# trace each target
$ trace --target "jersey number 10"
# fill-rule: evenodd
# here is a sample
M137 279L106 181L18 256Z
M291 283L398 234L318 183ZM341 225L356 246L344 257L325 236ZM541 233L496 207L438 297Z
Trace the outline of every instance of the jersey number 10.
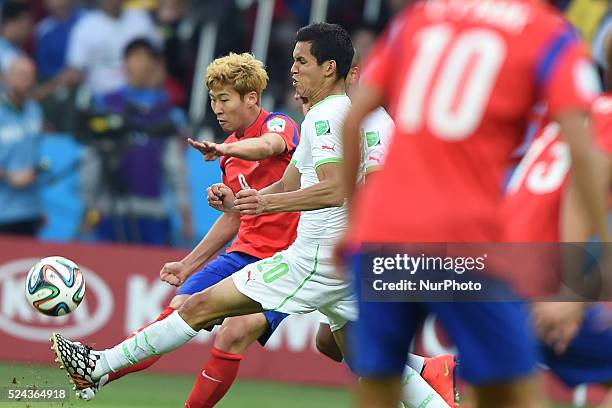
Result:
M399 103L399 125L403 131L411 133L421 130L424 125L440 139L451 141L460 141L470 136L480 123L506 56L506 44L502 36L494 31L482 28L476 28L454 35L455 30L451 25L442 23L426 27L415 35L416 50L409 67L402 90Z

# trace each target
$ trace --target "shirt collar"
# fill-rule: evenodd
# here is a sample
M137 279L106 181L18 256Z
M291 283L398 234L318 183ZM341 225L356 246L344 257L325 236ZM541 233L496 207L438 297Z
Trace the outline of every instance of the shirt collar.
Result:
M264 122L268 115L268 112L261 108L259 114L254 122L246 129L245 128L244 135L239 139L243 139L257 137L260 135L260 130Z

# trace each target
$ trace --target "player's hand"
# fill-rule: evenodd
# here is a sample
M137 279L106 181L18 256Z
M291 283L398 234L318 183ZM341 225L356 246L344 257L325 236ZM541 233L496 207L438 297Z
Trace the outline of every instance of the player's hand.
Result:
M578 302L538 302L533 305L533 318L537 333L542 341L554 349L557 354L562 354L577 334L582 322L584 314L585 304Z
M189 145L197 150L204 155L204 159L207 161L213 161L226 153L226 146L223 144L218 144L213 142L203 141L196 141L188 137L187 141Z
M160 271L160 279L165 282L173 286L179 286L190 276L191 272L183 262L177 261L179 262L170 262L165 264Z
M266 211L266 201L264 196L260 195L258 190L252 189L246 189L239 191L236 195L236 199L234 203L235 208L240 211L241 214L252 215L258 215Z
M220 211L224 212L237 211L234 207L235 196L232 191L229 187L222 183L213 184L213 185L207 189L207 194L208 204L212 207Z

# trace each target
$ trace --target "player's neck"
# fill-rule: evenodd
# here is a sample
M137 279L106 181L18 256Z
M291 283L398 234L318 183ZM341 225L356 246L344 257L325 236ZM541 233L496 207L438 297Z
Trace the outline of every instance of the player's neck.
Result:
M344 80L339 80L332 83L322 85L317 91L313 92L313 94L309 99L312 106L320 102L329 96L334 95L342 95L346 94L346 90Z
M262 106L256 105L253 109L249 109L246 119L244 123L248 124L244 127L237 130L236 131L236 137L239 138L243 137L246 130L247 129L251 127L257 120L262 110Z

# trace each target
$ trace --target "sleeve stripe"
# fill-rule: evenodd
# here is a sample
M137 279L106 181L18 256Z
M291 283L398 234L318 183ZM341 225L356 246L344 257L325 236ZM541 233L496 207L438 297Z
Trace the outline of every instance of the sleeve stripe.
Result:
M545 84L552 71L554 70L556 64L563 53L572 43L578 39L577 33L575 31L572 27L568 26L566 30L547 47L538 65L536 73L536 83L541 89Z
M295 166L297 165L297 160L295 159L291 159L289 164Z
M315 169L324 164L333 163L342 163L342 159L340 158L328 158L319 161L314 164L314 167Z

